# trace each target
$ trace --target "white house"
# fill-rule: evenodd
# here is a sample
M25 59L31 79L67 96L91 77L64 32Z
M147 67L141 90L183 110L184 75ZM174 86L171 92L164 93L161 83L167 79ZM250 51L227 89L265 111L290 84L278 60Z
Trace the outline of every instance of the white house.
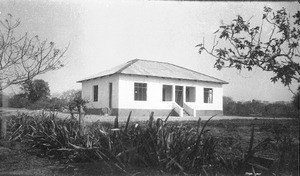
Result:
M100 114L109 113L112 115L128 115L131 110L134 115L148 116L152 111L157 115L168 115L173 108L176 114L180 116L186 115L195 116L205 115L222 114L223 106L222 98L223 96L223 84L228 84L227 82L201 73L169 63L153 61L135 59L106 71L102 72L90 77L77 81L82 83L82 97L88 100L87 106L87 110L92 113Z

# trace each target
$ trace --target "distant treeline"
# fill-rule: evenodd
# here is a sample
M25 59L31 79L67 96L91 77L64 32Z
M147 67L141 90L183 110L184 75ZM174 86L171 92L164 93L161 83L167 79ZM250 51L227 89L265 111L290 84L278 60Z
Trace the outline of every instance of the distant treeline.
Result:
M285 102L283 101L271 103L267 102L263 102L258 100L255 100L243 102L239 101L235 101L230 97L223 96L223 111L224 115L239 116L250 116L271 117L299 117L300 113L295 106L293 106L292 102Z

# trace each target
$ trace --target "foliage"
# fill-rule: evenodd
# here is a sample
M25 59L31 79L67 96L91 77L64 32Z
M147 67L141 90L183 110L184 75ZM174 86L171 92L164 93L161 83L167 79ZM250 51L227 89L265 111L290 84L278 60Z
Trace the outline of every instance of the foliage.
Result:
M234 101L232 98L228 97L223 97L223 109L224 115L245 116L250 116L271 117L298 117L300 112L296 110L291 103L279 102L270 103L266 102L262 102L257 100L248 101L244 102L237 101L239 102Z
M48 83L41 79L37 79L33 80L28 80L23 83L21 87L21 91L22 90L24 95L26 96L29 101L33 103L41 99L48 99L50 96L50 91Z
M275 12L269 7L265 7L263 16L261 26L251 27L249 20L245 21L239 14L236 19L234 19L230 25L222 24L216 32L219 36L219 41L214 43L212 49L210 50L203 44L198 45L200 54L203 51L216 58L215 66L218 70L224 67L232 67L240 70L243 68L250 70L254 67L258 67L264 71L268 71L272 72L276 75L270 79L274 82L280 80L285 85L290 85L293 80L300 82L300 67L299 63L300 55L299 51L300 29L300 11L299 11L291 17L284 8ZM216 48L219 44L219 43L224 42L227 46L223 48L222 47ZM270 29L266 35L263 30Z
M100 161L105 162L107 166L120 171L120 173L126 173L128 166L158 168L172 173L176 173L180 172L184 174L188 173L206 175L244 175L246 171L254 172L260 172L264 174L279 174L286 171L294 171L297 164L297 146L300 143L295 141L299 136L294 136L300 132L293 127L299 123L292 122L286 126L292 127L293 131L287 131L288 127L282 130L276 126L272 127L270 121L266 121L262 125L260 121L240 120L203 122L199 119L198 123L192 122L169 122L158 118L155 122L152 113L147 123L130 123L131 113L128 117L126 124L119 124L117 117L114 124L108 124L97 122L88 127L86 134L80 134L78 121L70 119L61 119L57 118L53 115L42 114L34 117L23 114L11 118L9 122L9 129L12 133L11 140L20 140L31 146L33 151L40 155L58 159L65 162L95 162ZM232 126L234 123L237 127L239 131L222 132L217 136L213 128L218 127L219 131L224 128L220 126ZM270 133L267 138L262 137L262 133L255 134L255 126L260 125L259 132ZM240 133L240 129L246 127L249 134ZM257 163L262 160L265 163ZM285 167L280 167L279 163ZM249 127L250 122L253 126ZM255 171L250 170L255 168Z
M79 122L72 120L63 120L44 114L34 117L23 114L12 118L10 125L10 129L12 133L10 140L20 140L30 145L33 149L37 149L42 155L65 160L66 162L91 161L99 160L104 161L124 171L126 162L140 166L152 166L161 167L170 171L175 171L206 172L214 161L214 150L216 143L213 136L208 135L208 131L205 130L206 122L201 129L200 126L190 129L183 126L168 126L166 121L159 119L156 122L151 120L143 127L137 124L129 125L129 119L125 127L119 127L119 123L117 119L113 128L106 128L99 123L93 124L85 135L79 133Z
M299 91L294 95L292 99L292 103L296 109L297 108L299 111L300 109L300 85L297 90Z
M52 106L51 103L54 100L50 98L50 90L48 84L48 83L41 79L38 79L34 80L28 80L23 83L21 89L22 92L11 97L9 101L9 107L19 108L40 109L47 108L50 106Z
M299 119L282 120L262 119L251 120L249 119L235 119L233 120L219 120L210 122L210 128L226 128L226 132L222 132L218 136L217 152L220 156L220 160L226 171L228 171L228 175L243 175L243 169L251 173L252 171L251 165L255 164L257 167L257 164L262 165L259 168L255 167L255 171L262 172L262 175L293 175L293 172L296 176L299 168L298 163L299 154L298 150L299 144ZM246 157L249 149L252 149L252 157L248 158ZM233 126L237 127L236 131L227 131L227 127L231 128ZM251 135L246 131L251 131ZM250 142L245 143L245 139ZM250 147L250 143L252 143L252 147ZM247 158L248 162L245 162Z
M223 96L223 113L226 115L232 115L236 114L236 102L230 97Z
M53 111L64 111L67 109L71 114L74 118L74 112L80 112L80 107L84 107L87 102L88 101L81 98L81 90L69 90L65 92L59 97L50 97L50 92L49 88L48 83L43 80L35 80L33 81L27 81L22 84L22 88L23 92L19 94L13 96L9 101L9 107L20 108L26 108L35 110L42 109Z
M37 101L33 103L28 103L25 107L25 108L35 110L39 110L44 109L42 110L57 111L62 111L63 106L63 102L59 99L54 97L55 98L42 98Z
M0 19L0 76L0 80L1 84L0 86L0 90L3 90L11 85L20 84L28 80L32 79L36 76L47 72L53 70L63 67L63 63L62 58L67 50L67 48L63 49L59 49L55 48L54 42L49 42L46 40L40 40L38 36L31 37L26 33L20 36L16 36L17 30L21 22L18 20L14 20L11 14L8 14L7 19Z
M64 105L62 100L58 98L54 97L52 97L52 98L48 100L48 102L47 107L46 105L47 110L54 111L62 111L63 109L63 105Z
M259 130L263 132L267 132L271 134L270 137L273 139L271 145L271 149L276 151L277 157L278 158L275 164L277 168L277 172L284 170L300 170L293 164L299 162L299 151L298 153L299 147L299 140L297 144L294 138L294 134L298 134L298 139L299 137L299 121L292 121L288 123L282 123L275 121L270 122L272 123L268 122L262 124ZM295 124L298 124L297 128L294 128Z
M64 108L68 109L71 114L72 118L73 116L73 112L75 111L79 112L81 111L81 107L85 107L85 105L88 101L82 98L81 94L82 94L81 90L76 90L72 89L64 92L63 93L60 97L62 104L64 107Z
M18 108L23 108L27 106L27 105L31 103L29 101L24 94L18 94L16 95L15 95L9 99L8 105L9 107Z

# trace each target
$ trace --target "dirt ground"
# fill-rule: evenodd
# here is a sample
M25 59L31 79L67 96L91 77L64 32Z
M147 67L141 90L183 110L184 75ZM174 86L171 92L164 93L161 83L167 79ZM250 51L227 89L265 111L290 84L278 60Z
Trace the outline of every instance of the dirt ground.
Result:
M124 172L117 168L109 167L102 162L86 163L76 163L62 164L57 161L46 158L41 157L28 153L29 148L28 148L23 144L19 142L5 142L0 140L0 176L79 176L86 175L90 176L107 175L121 175L142 176L147 175L162 176L169 176L173 174L169 173L166 173L158 169L152 168L127 168L127 173Z
M49 160L38 157L34 155L30 155L29 153L25 152L27 148L22 144L16 142L14 143L1 141L0 148L0 175L55 175L55 174L52 170L53 166L55 166L55 163L54 163Z
M37 110L17 109L13 108L1 108L0 106L0 112L1 110L3 116L8 115L15 115L19 113L33 114L48 113L47 111ZM98 121L105 122L114 122L115 116L92 115L85 115L85 118L86 122L94 122ZM245 119L254 119L258 117L249 117L233 116L229 116L217 115L211 120L218 120ZM170 116L168 120L171 121L198 121L199 117L185 116L184 117ZM133 122L138 121L140 122L149 120L149 116L136 116L135 117L134 112L131 117L131 121ZM56 115L61 118L68 118L70 117L70 113L55 112ZM129 116L120 116L119 118L119 122L126 122L128 117ZM160 118L164 120L165 119L167 115L165 116L156 116L154 113L154 119ZM207 120L212 116L200 116L201 120ZM259 117L259 119L272 119L274 118L263 117ZM78 115L75 114L75 118L78 118ZM275 118L278 119L287 119L285 118Z
M1 141L0 148L0 176L61 176L98 175L126 175L118 170L111 170L114 168L109 168L105 166L101 162L95 163L82 163L62 164L57 161L46 158L40 157L36 155L29 153L30 149L23 144L19 142L5 142Z

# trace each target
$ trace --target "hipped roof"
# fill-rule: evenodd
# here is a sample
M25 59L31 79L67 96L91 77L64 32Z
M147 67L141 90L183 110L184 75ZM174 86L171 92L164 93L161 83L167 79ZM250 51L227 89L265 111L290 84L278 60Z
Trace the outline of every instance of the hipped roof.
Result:
M173 79L177 79L197 81L208 82L223 84L228 84L228 82L201 73L182 67L172 64L164 62L153 61L145 60L135 59L105 71L99 73L78 81L78 82L82 82L87 81L93 79L99 78L116 74L131 75L143 76L150 77L155 77Z

